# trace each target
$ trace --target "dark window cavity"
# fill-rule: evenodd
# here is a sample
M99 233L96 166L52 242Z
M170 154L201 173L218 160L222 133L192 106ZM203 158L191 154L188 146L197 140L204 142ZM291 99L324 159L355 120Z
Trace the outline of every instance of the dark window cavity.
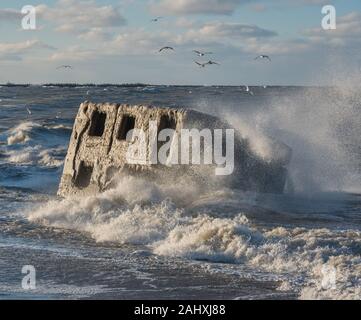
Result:
M89 131L89 136L97 137L101 137L103 135L105 127L106 117L106 113L101 112L97 111L94 111L92 115L91 124Z
M160 119L159 125L158 128L158 137L159 139L159 134L164 130L170 129L172 130L176 130L176 122L174 117L172 116L166 115L162 115ZM168 142L166 141L164 142L158 141L158 152L162 146ZM169 149L167 152L167 157L169 157L170 151Z
M117 136L118 140L126 140L127 138L128 133L135 128L136 119L134 116L128 115L123 115L120 126L118 131L118 135Z
M174 117L167 115L162 115L160 121L158 129L158 133L160 133L162 130L169 129L175 130L176 128L176 122Z
M93 166L89 165L87 165L83 160L80 164L76 179L75 184L77 187L81 189L86 188L89 186L91 179L91 178L93 171Z

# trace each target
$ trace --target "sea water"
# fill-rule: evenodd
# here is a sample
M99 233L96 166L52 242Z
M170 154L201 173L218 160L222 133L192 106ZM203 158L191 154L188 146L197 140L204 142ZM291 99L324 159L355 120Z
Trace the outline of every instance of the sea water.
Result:
M361 92L355 88L253 87L254 96L248 95L242 87L180 87L164 86L103 88L91 87L68 88L31 86L29 87L0 87L0 298L49 299L111 298L134 299L314 299L361 299ZM266 160L274 153L267 137L279 138L293 149L293 157L289 169L290 177L285 195L251 193L225 187L200 187L179 179L165 185L156 181L150 182L134 177L122 177L115 188L97 196L60 199L56 195L74 119L80 103L86 100L97 102L110 102L185 107L216 115L232 124L250 143L253 150ZM36 290L22 289L23 265L33 265L36 271Z

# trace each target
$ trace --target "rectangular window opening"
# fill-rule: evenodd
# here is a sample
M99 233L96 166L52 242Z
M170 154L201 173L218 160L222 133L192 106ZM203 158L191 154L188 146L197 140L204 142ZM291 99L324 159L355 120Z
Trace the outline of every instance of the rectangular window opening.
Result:
M101 137L103 135L105 128L106 117L106 113L101 112L97 111L94 111L92 115L91 124L89 131L89 136L97 137Z
M82 189L87 188L90 184L91 178L93 171L93 166L89 165L87 165L83 160L80 164L76 179L75 184L78 188Z
M118 140L126 140L127 138L128 133L135 128L136 119L134 116L128 115L123 115L119 129L117 137Z
M160 121L158 129L158 135L162 130L169 129L176 130L176 122L174 117L167 115L162 115Z
M176 121L174 117L169 115L162 115L160 119L159 125L158 128L158 137L159 139L159 134L164 130L170 129L175 131L176 129ZM160 149L166 142L162 142L158 141L158 153ZM170 150L168 150L166 154L166 155L168 158L170 154Z

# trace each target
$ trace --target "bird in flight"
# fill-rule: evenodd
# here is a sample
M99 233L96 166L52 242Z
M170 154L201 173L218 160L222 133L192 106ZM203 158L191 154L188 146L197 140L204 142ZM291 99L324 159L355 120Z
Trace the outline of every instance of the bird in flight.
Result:
M197 50L193 50L193 52L197 54L199 57L204 57L202 56L213 54L212 52L202 52Z
M245 87L245 91L246 93L251 95L254 96L253 90L252 92L247 84Z
M207 66L208 65L220 65L219 63L211 61L209 61L205 63L201 63L197 61L194 62L199 66L203 68Z
M162 17L158 17L154 18L150 21L153 22L157 22L162 19L164 18Z
M74 68L70 65L64 65L57 67L57 69L72 69Z
M161 52L167 50L173 50L174 52L174 48L167 46L166 46L162 48L158 51Z
M32 112L27 106L26 109L29 115L32 115Z
M219 63L215 62L210 60L210 61L207 62L206 65L221 65Z
M266 59L270 61L271 61L271 58L267 55L261 55L257 56L254 60L262 59Z
M194 61L197 65L203 68L208 64L206 63L201 63L197 61Z

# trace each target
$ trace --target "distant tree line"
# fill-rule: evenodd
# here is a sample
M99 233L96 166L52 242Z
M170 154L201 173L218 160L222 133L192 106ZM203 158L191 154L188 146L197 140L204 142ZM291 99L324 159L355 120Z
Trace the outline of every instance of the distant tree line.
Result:
M95 84L91 83L87 84L69 83L47 83L39 85L23 84L16 84L8 82L8 83L4 84L0 84L0 86L7 87L28 87L33 86L54 87L66 87L70 88L75 87L144 87L148 86L147 84L139 83L134 83L114 84L107 83L101 84Z

